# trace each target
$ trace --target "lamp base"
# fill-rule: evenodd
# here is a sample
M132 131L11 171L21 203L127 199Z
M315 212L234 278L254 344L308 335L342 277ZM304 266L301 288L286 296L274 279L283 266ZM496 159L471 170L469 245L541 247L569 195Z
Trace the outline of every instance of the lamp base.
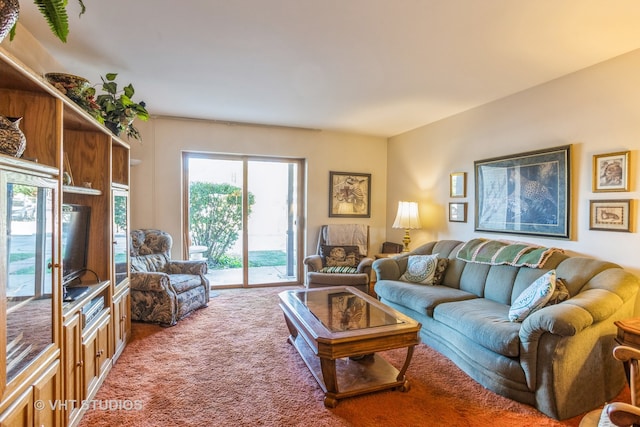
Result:
M404 247L402 252L409 252L409 245L411 241L409 230L410 229L405 229L405 234L403 238L403 241Z

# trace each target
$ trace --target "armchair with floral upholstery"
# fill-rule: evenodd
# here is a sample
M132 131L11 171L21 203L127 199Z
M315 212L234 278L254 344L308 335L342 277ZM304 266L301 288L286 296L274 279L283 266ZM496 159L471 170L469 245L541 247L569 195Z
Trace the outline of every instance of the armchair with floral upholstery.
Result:
M153 229L131 230L131 300L132 320L154 323L158 323L164 326L173 326L181 319L195 310L207 306L209 299L209 282L205 275L207 271L207 265L205 260L191 261L171 260L170 252L172 244L172 237L164 231Z
M367 225L353 224L341 224L339 225L323 225L320 229L316 254L308 256L304 259L304 263L307 267L307 276L306 287L311 288L334 286L353 286L368 294L373 259L367 256L369 241L369 229Z

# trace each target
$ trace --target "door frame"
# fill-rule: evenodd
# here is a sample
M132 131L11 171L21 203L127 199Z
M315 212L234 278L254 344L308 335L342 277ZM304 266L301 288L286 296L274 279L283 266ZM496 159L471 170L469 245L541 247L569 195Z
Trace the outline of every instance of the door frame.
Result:
M242 251L243 267L241 284L225 285L215 285L216 289L231 288L249 288L283 286L298 286L304 284L304 265L306 217L306 161L302 158L292 158L272 156L244 155L237 155L222 153L191 151L182 151L182 206L181 210L182 220L183 258L186 260L190 259L189 249L191 245L191 239L189 233L189 169L188 162L190 158L242 161L243 166L242 177L242 198L243 202L242 211ZM266 283L262 284L249 284L249 268L248 263L249 241L248 218L247 214L248 204L248 165L249 161L263 161L296 164L298 167L296 196L298 201L298 214L295 220L297 224L296 252L297 280L293 281Z

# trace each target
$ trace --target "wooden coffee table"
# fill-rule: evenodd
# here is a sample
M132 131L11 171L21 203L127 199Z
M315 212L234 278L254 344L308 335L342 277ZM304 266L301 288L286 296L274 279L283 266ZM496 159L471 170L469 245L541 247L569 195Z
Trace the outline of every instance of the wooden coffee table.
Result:
M290 333L289 342L294 345L325 393L324 404L328 407L335 407L339 399L387 389L409 390L409 383L405 375L413 354L414 346L419 343L420 323L385 305L366 294L352 287L322 288L284 291L279 294L281 307ZM397 369L376 353L396 348L407 348L406 358L401 369Z

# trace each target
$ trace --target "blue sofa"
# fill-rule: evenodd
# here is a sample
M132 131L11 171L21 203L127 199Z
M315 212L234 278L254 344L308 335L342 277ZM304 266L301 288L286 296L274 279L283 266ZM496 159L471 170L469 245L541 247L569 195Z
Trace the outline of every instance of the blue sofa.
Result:
M638 278L613 263L588 258L569 256L560 251L552 253L541 268L483 263L458 258L458 252L464 247L464 241L444 240L426 244L410 252L392 258L375 260L372 267L378 277L374 290L382 302L422 323L421 336L423 342L448 357L470 376L485 387L501 395L533 406L548 416L562 420L582 414L599 406L616 396L623 388L626 380L622 364L612 357L616 328L614 321L634 316L636 300L640 284ZM508 314L512 303L535 280L552 269L565 281L570 298L561 303L544 307L532 313L521 322L509 321ZM400 280L407 268L408 256L437 253L439 258L449 259L440 285L426 285Z

